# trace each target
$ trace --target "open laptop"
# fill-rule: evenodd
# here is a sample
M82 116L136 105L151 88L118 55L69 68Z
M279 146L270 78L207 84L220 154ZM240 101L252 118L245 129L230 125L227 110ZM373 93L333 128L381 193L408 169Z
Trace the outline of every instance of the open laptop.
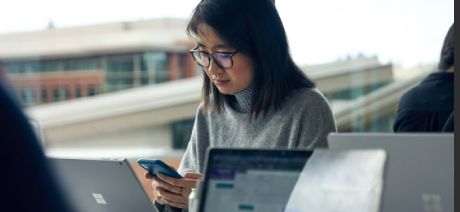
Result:
M381 206L381 212L394 212L398 211L411 212L454 212L454 134L331 134L328 139L329 147L334 150L355 149L373 149L378 148L385 149L388 154L388 159L386 168L385 185L383 191L383 198Z
M156 211L151 200L149 198L140 182L126 159L102 159L100 160L49 158L49 162L56 172L64 191L67 193L77 212L120 212L135 211L152 212Z
M283 211L287 204L290 196L307 161L313 153L312 151L261 150L227 149L209 149L207 157L207 161L205 167L205 178L201 185L197 195L199 200L198 208L197 212L215 212L217 208L221 212L249 211L260 212L278 212Z
M236 149L214 148L208 151L205 166L205 180L198 186L197 201L197 207L191 207L197 212L241 212L245 211L258 212L331 212L335 211L352 212L371 212L378 211L380 203L383 180L383 174L386 157L385 151L381 150L351 151L335 151L320 149L310 151L306 150L258 149Z

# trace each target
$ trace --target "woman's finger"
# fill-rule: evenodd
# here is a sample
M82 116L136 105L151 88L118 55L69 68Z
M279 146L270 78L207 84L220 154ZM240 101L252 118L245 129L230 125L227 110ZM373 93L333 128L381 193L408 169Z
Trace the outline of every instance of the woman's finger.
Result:
M177 187L170 184L166 182L161 180L162 179L157 178L158 180L158 187L164 188L165 189L173 193L180 194L181 190L181 187Z
M148 172L147 171L144 175L145 179L152 180L153 176Z
M155 201L162 205L166 204L166 203L162 197L161 193L157 190L157 186L154 185L155 182L152 183L153 190L153 194L155 198Z
M162 188L172 193L173 193L187 197L189 196L191 192L191 188L178 187L171 185L168 183L163 181L157 177L153 177L152 187L153 187L154 191L157 187Z
M157 189L158 193L164 201L172 206L177 207L176 205L182 205L180 204L187 206L188 204L188 198L184 197L184 196L173 193L170 192L162 188L158 187ZM174 205L171 205L170 203L174 203Z
M162 205L167 204L163 198L157 194L156 193L155 195L156 191L154 191L155 201Z
M178 187L191 188L195 188L196 184L197 181L194 179L189 179L183 178L185 179L179 179L167 176L162 174L158 174L158 178L162 180L171 185Z
M194 173L188 172L182 177L191 179L202 180L204 176L204 175L200 173Z

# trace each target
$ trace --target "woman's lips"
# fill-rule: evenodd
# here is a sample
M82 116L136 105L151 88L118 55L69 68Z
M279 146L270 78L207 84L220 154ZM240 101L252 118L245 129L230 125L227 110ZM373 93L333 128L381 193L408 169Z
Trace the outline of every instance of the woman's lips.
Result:
M215 85L218 86L222 86L228 83L230 81L228 80L214 80Z

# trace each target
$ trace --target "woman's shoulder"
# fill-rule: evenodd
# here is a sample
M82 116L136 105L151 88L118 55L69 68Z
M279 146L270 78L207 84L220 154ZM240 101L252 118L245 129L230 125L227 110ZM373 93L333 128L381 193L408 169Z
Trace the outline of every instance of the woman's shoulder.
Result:
M301 112L311 114L317 114L330 113L331 109L330 105L328 101L325 97L318 89L314 88L300 88L302 89L297 89L291 92L291 93L286 99L284 106L284 110L291 111Z
M329 104L327 101L326 97L316 88L302 88L292 91L291 93L287 98L288 101L293 101L298 103L301 104L315 105L319 103L325 103Z

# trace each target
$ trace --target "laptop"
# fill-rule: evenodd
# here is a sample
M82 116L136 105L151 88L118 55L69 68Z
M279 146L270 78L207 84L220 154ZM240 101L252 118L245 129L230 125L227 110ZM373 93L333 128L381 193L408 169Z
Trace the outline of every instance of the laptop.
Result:
M205 179L198 187L196 206L191 208L197 212L235 212L239 211L264 212L331 212L335 211L352 212L373 212L378 210L380 202L384 167L386 159L386 154L384 150L348 151L335 151L318 149L310 151L306 150L287 150L277 149L273 150L253 149L235 149L213 148L208 150L205 166Z
M129 163L126 159L102 159L98 160L90 159L75 159L53 158L48 158L51 165L54 169L59 179L64 191L68 194L70 200L77 212L120 212L135 211L152 212L156 211L152 203Z
M331 134L328 138L329 148L333 150L356 149L373 149L378 148L385 149L388 154L388 159L386 168L385 185L383 191L383 198L381 206L381 212L394 212L398 211L411 212L454 212L454 206L454 134Z
M215 212L217 208L222 212L249 211L278 212L283 211L287 204L290 196L307 161L313 153L312 151L262 150L228 149L210 149L207 156L205 168L205 180L200 184L197 195L198 203L196 212Z

